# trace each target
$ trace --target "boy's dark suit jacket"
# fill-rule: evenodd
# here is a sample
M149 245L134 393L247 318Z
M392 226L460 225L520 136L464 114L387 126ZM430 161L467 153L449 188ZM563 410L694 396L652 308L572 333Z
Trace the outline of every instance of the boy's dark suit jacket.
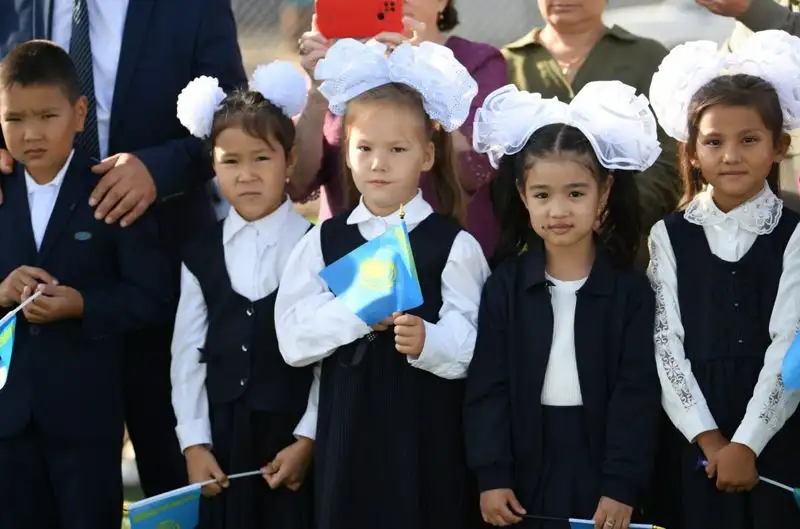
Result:
M0 207L0 278L4 278L21 265L37 266L47 271L63 285L72 287L81 292L84 302L84 318L39 325L28 323L20 311L18 316L13 358L6 385L0 392L0 436L12 436L22 432L32 418L43 431L72 438L121 437L123 432L122 390L121 385L122 333L165 320L172 304L167 260L159 249L156 220L149 214L126 229L95 220L87 199L99 178L90 172L91 162L77 150L63 181L39 251L34 242L23 166L18 163L15 173L0 180L6 199ZM1 316L9 309L0 309Z

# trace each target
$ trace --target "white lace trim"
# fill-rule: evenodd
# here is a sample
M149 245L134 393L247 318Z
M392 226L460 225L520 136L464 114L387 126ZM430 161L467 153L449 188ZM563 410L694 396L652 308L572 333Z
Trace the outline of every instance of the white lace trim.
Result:
M649 244L651 273L649 273L651 285L655 293L656 311L654 334L654 343L657 359L661 365L672 388L685 411L698 404L691 390L687 378L681 369L674 355L669 346L670 331L662 282L657 279L659 264L654 244L652 239Z
M713 190L711 186L696 196L685 210L684 217L690 223L702 226L708 226L722 223L732 217L744 229L758 235L770 234L779 223L782 215L783 201L774 194L765 183L765 188L756 197L727 213L722 212L713 201L712 194Z
M787 398L785 387L783 381L782 375L778 373L775 385L769 395L767 401L760 411L759 416L760 420L773 431L779 430L778 424L778 410L782 409L786 406Z

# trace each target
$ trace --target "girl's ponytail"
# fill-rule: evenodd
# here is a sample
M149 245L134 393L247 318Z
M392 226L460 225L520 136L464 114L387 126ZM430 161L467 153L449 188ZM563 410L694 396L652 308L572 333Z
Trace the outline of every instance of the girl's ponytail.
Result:
M431 138L434 145L435 153L434 165L431 170L430 175L437 198L439 212L454 219L464 226L466 220L466 216L464 195L458 175L458 163L451 136L440 125L432 123Z
M520 196L520 178L524 187L526 151L517 154L503 157L500 162L497 174L491 185L493 207L495 216L499 221L501 233L498 245L490 260L490 265L494 268L506 259L516 256L522 253L530 243L538 239L530 224L530 218Z
M642 223L640 209L638 189L635 180L636 172L617 170L612 173L613 181L604 210L601 214L601 221L598 233L599 238L608 253L617 264L623 266L632 265L641 244L641 227Z

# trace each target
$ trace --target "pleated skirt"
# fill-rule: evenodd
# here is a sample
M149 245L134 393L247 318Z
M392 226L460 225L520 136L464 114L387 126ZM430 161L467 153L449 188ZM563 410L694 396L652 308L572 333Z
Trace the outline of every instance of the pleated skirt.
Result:
M260 475L231 481L230 486L217 496L201 500L199 529L309 529L312 517L311 508L312 486L307 482L296 492L283 487L272 490ZM210 412L214 455L223 471L228 475L259 469L272 460L278 452L295 441L293 433L297 420L296 414L289 414L254 411L241 400L227 405L212 405Z

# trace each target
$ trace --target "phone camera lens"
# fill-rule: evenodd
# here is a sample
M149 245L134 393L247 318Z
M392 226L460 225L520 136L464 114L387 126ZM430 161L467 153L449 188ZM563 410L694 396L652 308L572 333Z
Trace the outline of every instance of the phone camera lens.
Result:
M385 17L384 13L378 13L377 18L382 21Z

